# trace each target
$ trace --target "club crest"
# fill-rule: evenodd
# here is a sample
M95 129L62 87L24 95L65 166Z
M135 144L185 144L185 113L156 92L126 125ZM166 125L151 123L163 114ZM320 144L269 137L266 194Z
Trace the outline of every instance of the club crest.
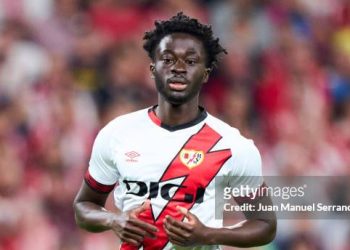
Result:
M201 164L204 159L204 155L203 151L199 151L193 150L183 149L180 153L180 158L181 162L185 165L190 169L196 167Z

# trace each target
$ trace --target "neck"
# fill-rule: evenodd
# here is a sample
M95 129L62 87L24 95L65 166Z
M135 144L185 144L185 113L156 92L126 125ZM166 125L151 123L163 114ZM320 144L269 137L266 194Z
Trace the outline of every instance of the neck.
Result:
M155 111L157 116L162 122L163 123L170 126L174 126L184 124L193 121L198 116L199 112L198 103L198 99L194 99L187 103L179 105L175 105L171 104L170 103L163 100L159 100L158 105L158 106Z

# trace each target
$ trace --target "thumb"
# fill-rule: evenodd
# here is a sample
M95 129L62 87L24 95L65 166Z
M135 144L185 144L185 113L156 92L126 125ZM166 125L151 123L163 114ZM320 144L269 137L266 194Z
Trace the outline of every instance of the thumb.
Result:
M145 211L150 208L150 200L147 199L142 205L138 207L133 210L132 209L131 215L136 216L137 216L141 213Z
M177 206L176 208L178 212L179 212L185 216L185 217L188 221L190 223L195 221L195 216L185 208L181 206Z

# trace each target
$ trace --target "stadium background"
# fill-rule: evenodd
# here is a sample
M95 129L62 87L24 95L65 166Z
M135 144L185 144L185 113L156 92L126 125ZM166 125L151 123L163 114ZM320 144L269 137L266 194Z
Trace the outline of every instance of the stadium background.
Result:
M202 102L210 112L241 130L244 135L254 139L263 157L263 170L265 175L350 175L350 0L237 0L205 1L101 0L97 1L61 0L0 0L0 250L66 250L115 249L118 241L112 233L94 234L82 232L74 224L72 201L80 185L88 160L93 140L99 128L114 117L156 103L156 93L149 73L148 58L142 50L142 33L152 27L152 20L167 18L180 10L211 24L229 53L203 90ZM284 220L279 223L278 235L272 244L256 249L322 249L343 250L350 249L350 221L332 220ZM344 189L334 195L344 194Z

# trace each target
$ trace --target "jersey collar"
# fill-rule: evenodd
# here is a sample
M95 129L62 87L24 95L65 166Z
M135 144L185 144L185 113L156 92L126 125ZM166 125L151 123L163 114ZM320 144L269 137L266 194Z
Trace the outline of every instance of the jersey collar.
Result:
M152 122L158 126L163 128L171 132L187 128L194 126L201 122L207 117L207 113L203 107L199 106L200 112L198 116L193 120L189 122L183 124L172 126L162 123L160 119L157 116L155 112L155 108L158 106L156 105L148 109L148 115Z

